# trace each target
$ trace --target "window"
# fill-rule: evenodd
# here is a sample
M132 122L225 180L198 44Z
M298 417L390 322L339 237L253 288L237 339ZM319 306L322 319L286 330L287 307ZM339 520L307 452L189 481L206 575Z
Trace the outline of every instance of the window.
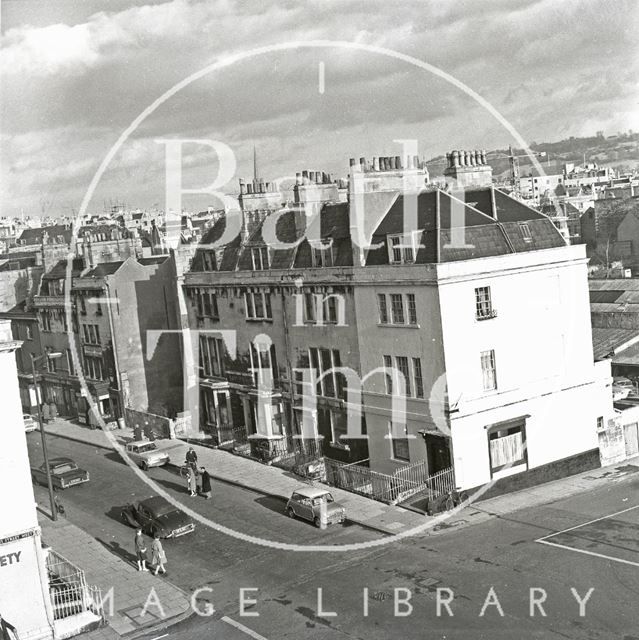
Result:
M202 265L204 271L216 271L216 259L214 251L202 251Z
M402 375L404 379L405 396L409 397L424 398L424 390L421 360L419 357L413 357L384 355L383 360L386 371L386 394L393 394L393 376L398 373ZM412 361L412 370L410 365Z
M100 344L100 338L99 329L98 325L88 324L83 325L83 332L84 342L87 344L93 344L97 345Z
M46 358L46 363L47 371L50 373L55 373L57 369L57 359L53 358Z
M311 292L306 292L308 293L304 293L304 322L315 322L315 294Z
M222 339L213 337L200 335L199 342L200 351L199 354L199 363L200 369L204 377L208 377L212 376L221 377L225 375L224 360L224 345Z
M388 303L387 294L378 294L379 324L407 325L417 325L416 299L414 294L390 294L390 310Z
M383 324L387 324L389 320L387 304L386 299L386 294L378 294L379 323Z
M342 374L335 373L334 369L341 366L341 361L339 351L334 349L311 347L309 350L309 357L311 368L315 370L315 374L317 378L317 386L316 393L321 396L330 397L344 397L345 386Z
M268 320L272 319L272 311L270 293L258 292L245 292L246 315L247 319L258 320Z
M268 247L253 247L251 251L253 270L265 270L269 268L268 251Z
M490 286L481 287L475 288L476 315L476 319L481 320L491 318L495 315L492 308L491 293Z
M392 320L393 324L404 324L404 313L403 298L401 294L391 294L391 312Z
M258 387L259 382L266 383L267 381L264 375L264 370L270 370L271 374L271 380L274 381L278 378L276 355L275 354L275 348L272 343L268 349L262 348L257 348L255 344L251 342L250 347L251 368L253 369L253 378L254 386Z
M526 242L532 242L532 235L529 227L527 223L523 222L519 224L519 229L523 239Z
M392 264L407 264L414 263L415 259L415 234L408 234L406 235L401 234L397 235L388 235L389 262Z
M601 416L597 418L597 431L600 431L604 429L604 420L603 416Z
M416 357L412 357L413 366L413 370L415 390L415 397L422 398L424 397L423 377L422 374L421 359Z
M524 463L526 459L525 456L525 423L521 422L518 424L505 425L502 427L489 429L488 433L491 471L495 472L505 468Z
M408 357L403 356L396 357L397 370L402 374L404 381L405 396L410 398L411 394L411 380L408 362Z
M312 267L330 267L334 266L332 239L329 239L329 244L311 244Z
M330 415L331 431L331 444L346 447L347 446L344 440L347 435L347 417L346 412L331 410L329 414Z
M334 324L338 324L338 310L337 303L339 298L337 294L329 294L324 297L323 306L324 321L328 323Z
M50 331L52 330L51 325L51 315L49 311L45 310L41 312L42 322L43 331Z
M216 294L208 291L201 291L197 293L196 301L198 316L208 317L216 319L219 319L217 300Z
M104 380L104 370L102 358L89 356L84 356L84 374L87 378L97 380Z
M79 297L80 305L80 311L82 315L86 315L86 303L84 295L80 295Z
M403 461L410 461L408 437L398 438L392 436L394 431L392 423L389 423L389 435L391 442L393 459ZM407 435L407 430L404 426L404 434Z
M495 358L495 354L494 350L481 352L481 363L483 379L483 389L486 391L495 390L497 387L496 373Z
M411 325L417 325L417 317L415 295L413 294L407 294L406 298L407 298L408 313L409 317L408 320Z
M29 340L33 340L33 332L32 328L30 324L27 324L25 327L26 339Z

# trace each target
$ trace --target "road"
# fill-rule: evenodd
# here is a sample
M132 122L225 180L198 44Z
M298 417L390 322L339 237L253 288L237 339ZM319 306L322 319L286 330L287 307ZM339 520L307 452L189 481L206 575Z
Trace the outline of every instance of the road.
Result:
M394 638L488 638L493 639L564 638L639 638L639 474L630 471L600 490L437 534L431 533L381 547L353 552L293 552L255 546L199 525L195 533L165 544L169 562L167 579L189 592L209 586L210 590L199 604L212 603L217 611L211 619L196 616L167 630L167 640L250 637L273 639L321 638L365 638L371 640ZM132 560L132 531L119 521L119 508L128 501L149 496L149 490L113 453L53 436L48 440L52 455L67 455L92 472L90 484L72 488L61 494L69 519L126 559ZM282 501L214 481L212 501L188 497L180 478L162 467L148 472L158 483L211 519L240 531L285 542L342 544L379 539L381 534L355 526L318 530L306 523L285 518ZM246 594L258 602L246 611L260 616L239 617L239 589L257 589ZM548 544L537 542L540 538L622 510L622 514L547 539ZM538 608L530 609L530 589L545 590L544 617ZM28 436L31 461L38 464L42 457L37 437ZM249 628L243 631L219 622L224 616ZM453 596L449 610L442 606L437 616L438 588L440 600ZM593 589L581 617L577 598L584 598ZM318 589L322 589L323 611L318 610ZM398 600L410 598L409 604L394 603L396 589ZM532 594L542 599L542 590Z

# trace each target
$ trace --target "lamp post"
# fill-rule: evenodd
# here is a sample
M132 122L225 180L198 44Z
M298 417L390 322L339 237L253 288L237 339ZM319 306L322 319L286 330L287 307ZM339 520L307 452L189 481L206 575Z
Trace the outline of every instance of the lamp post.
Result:
M60 358L62 354L58 352L52 352L39 356L35 357L31 353L31 364L34 387L40 427L40 431L44 460L45 470L47 481L50 502L51 516L52 520L57 520L57 508L55 503L46 442L41 406L41 399L36 376L36 363L41 361Z

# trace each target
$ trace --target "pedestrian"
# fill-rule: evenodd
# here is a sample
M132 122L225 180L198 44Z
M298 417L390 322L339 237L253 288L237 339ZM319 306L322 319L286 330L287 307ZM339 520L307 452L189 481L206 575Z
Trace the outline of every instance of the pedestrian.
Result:
M58 415L57 404L56 406L55 402L51 401L49 404L49 412L50 418L52 421L56 419Z
M48 423L50 418L50 414L49 405L46 403L44 403L41 410L44 423L46 424Z
M210 475L205 468L206 467L201 467L201 494L207 499L211 499L211 480Z
M197 468L197 454L193 448L194 447L190 447L186 454L186 462L191 468L195 473Z
M159 570L161 570L163 574L166 574L165 564L166 562L166 555L158 533L154 533L154 539L152 545L152 557L151 561L155 568L154 575L158 575Z
M189 467L187 470L187 485L191 498L197 495L196 490L197 492L197 484L195 471Z
M135 547L138 567L138 571L148 571L146 564L146 554L147 550L146 543L142 534L142 529L138 528L136 533L135 540Z

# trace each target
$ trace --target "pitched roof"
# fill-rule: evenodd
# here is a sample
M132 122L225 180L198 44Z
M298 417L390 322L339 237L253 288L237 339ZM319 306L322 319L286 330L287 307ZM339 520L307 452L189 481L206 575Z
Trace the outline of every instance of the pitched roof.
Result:
M46 273L42 277L43 280L55 280L65 278L67 274L67 260L60 260ZM72 276L79 276L84 267L84 263L82 258L74 258L72 265Z
M42 238L46 232L51 240L52 238L57 240L58 236L62 236L67 244L70 242L72 234L71 230L65 225L51 225L49 226L34 228L28 228L23 230L17 241L20 244L38 244L42 242Z
M113 274L120 268L124 261L113 261L115 262L110 262L98 264L92 269L83 275L83 277L94 277L98 278Z
M626 348L639 341L639 330L614 328L599 328L593 327L592 332L593 351L595 360L600 360L610 356L619 351L623 351Z

